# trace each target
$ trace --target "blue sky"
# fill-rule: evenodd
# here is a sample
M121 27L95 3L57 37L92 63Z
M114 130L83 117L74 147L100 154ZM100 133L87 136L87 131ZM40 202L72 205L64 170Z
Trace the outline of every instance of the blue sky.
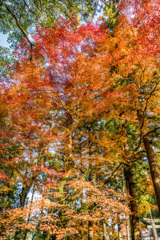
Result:
M7 36L9 35L5 34L5 35L2 33L0 33L0 46L5 47L9 47L9 44L7 42Z

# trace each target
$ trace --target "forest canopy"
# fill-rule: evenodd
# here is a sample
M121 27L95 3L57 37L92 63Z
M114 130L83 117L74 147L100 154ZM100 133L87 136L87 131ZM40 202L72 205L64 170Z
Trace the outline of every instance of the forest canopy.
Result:
M0 3L2 23L0 30L4 33L9 33L9 40L13 51L0 47L0 138L0 238L10 240L15 239L49 239L63 240L82 239L87 240L126 239L141 240L148 232L144 218L160 218L160 162L159 158L160 110L160 57L160 1L146 0L116 1L18 1L2 1ZM98 10L101 16L97 20L93 19ZM157 233L153 231L154 237Z

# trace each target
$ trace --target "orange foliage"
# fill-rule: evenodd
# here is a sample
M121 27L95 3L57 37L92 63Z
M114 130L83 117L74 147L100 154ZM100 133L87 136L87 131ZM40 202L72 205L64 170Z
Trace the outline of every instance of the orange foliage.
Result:
M141 142L142 136L152 129L152 125L157 126L159 113L159 55L158 28L159 18L158 13L159 2L152 1L145 6L136 1L138 6L133 14L133 19L128 20L127 16L122 15L112 35L104 24L90 22L85 25L80 26L75 16L71 22L60 18L51 29L39 27L32 37L35 43L33 49L26 45L26 39L19 44L15 52L18 59L12 67L11 77L12 81L4 93L5 104L8 104L5 129L1 133L2 138L10 140L1 142L1 155L12 146L18 146L17 154L10 153L10 157L3 159L4 164L14 169L14 173L9 179L15 183L22 183L22 191L20 195L20 205L17 209L7 210L1 214L1 223L6 231L15 231L20 228L24 230L36 232L40 231L47 232L50 236L56 234L58 240L67 234L72 235L78 234L79 221L84 222L88 221L99 222L105 218L114 217L114 213L124 212L128 215L129 211L126 205L128 199L124 198L123 193L108 189L103 183L107 175L111 175L114 168L120 162L127 163L142 146ZM28 205L26 199L31 189L35 189L42 199L32 201ZM7 181L9 177L1 170L0 177L2 181ZM101 123L107 121L111 123L107 129L101 128ZM132 134L128 133L128 127L134 132L135 138L131 141ZM118 130L112 125L113 119L118 122ZM126 143L129 143L129 155L125 151ZM143 113L140 121L137 112ZM108 129L112 126L112 130Z

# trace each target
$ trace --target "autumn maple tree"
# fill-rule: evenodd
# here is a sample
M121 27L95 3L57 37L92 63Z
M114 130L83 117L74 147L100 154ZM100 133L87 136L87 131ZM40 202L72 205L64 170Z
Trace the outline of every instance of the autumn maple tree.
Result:
M142 239L141 224L139 218L143 211L138 209L138 202L143 205L140 198L138 198L137 183L142 181L136 173L144 161L145 175L152 179L159 211L160 195L159 169L156 152L160 144L155 144L159 134L159 30L159 1L137 1L122 2L116 7L120 17L111 26L102 18L95 23L91 21L83 25L78 21L75 13L67 20L61 17L54 23L52 29L38 26L35 34L31 36L33 44L28 44L28 39L24 39L16 48L15 53L16 61L8 68L8 72L2 86L3 90L0 97L1 105L0 113L1 127L1 169L0 173L1 183L1 202L3 202L0 213L2 239L26 239L30 238L35 239L104 239L108 236L112 239L126 236L122 226L126 226L126 220L130 214L131 237L135 240ZM148 158L150 174L147 170L146 158ZM132 16L127 14L132 8Z

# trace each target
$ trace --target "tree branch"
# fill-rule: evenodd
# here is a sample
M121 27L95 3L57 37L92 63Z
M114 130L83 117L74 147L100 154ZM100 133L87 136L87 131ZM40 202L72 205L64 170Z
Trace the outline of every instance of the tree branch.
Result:
M30 8L26 1L24 0L23 1L24 3L27 7L29 11L30 12L34 15L36 15Z
M29 39L26 33L20 24L16 16L15 15L6 4L4 5L7 10L12 16L15 20L18 28L19 28L27 40L31 47L32 49L33 45Z
M104 183L105 184L106 184L115 177L115 176L118 172L118 170L119 172L122 167L124 163L120 163L117 167L113 173L112 171L112 175L108 178L103 181Z

